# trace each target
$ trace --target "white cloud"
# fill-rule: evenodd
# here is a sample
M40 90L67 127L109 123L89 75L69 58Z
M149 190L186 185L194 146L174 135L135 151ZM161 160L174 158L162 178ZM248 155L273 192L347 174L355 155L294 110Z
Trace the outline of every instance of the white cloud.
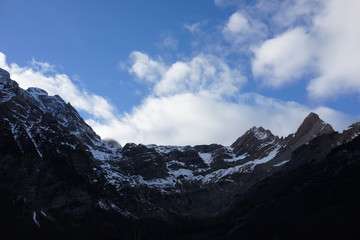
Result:
M165 70L166 66L160 61L155 61L153 60L145 54L137 51L134 51L130 56L131 63L132 65L130 69L129 68L129 72L135 75L138 79L143 80L150 82L156 82L163 73Z
M46 73L53 73L55 72L55 68L54 66L50 64L45 62L41 62L37 61L33 58L30 63L31 68L35 71Z
M224 28L225 33L226 32L233 33L239 33L248 31L250 27L249 24L248 20L246 19L244 15L238 12L232 14L229 19L228 22Z
M359 29L360 17L359 11L360 7L360 2L349 0L342 1L336 0L331 0L327 2L325 10L315 18L314 30L316 33L318 65L319 76L311 81L308 87L310 97L323 99L335 97L341 95L351 94L355 93L360 94L360 33Z
M232 95L238 91L245 81L245 79L239 71L231 69L224 61L213 56L198 56L187 62L177 62L171 65L164 74L159 82L154 86L155 94L160 95L170 95L178 93L193 92L193 93L207 91L211 94L219 96L220 95Z
M101 124L94 121L87 121L93 128L107 136L117 140L123 144L128 141L146 143L170 144L177 145L221 143L229 146L234 141L252 126L262 126L269 129L275 134L286 136L290 133L295 131L301 122L311 110L318 112L323 119L330 122L338 129L342 129L351 123L351 119L344 115L328 108L324 108L310 109L305 106L292 102L287 102L281 101L255 94L248 94L240 95L237 102L231 102L208 95L187 93L163 97L147 97L142 104L134 109L131 113L120 119L105 124Z
M255 56L252 62L252 71L256 77L261 77L261 82L265 85L273 87L281 87L286 84L297 80L310 68L312 61L312 54L313 50L311 39L304 29L300 28L295 28L276 37L265 41L261 46L254 49L254 54Z
M271 7L267 10L274 13L273 17L270 20L272 21L272 25L279 29L285 29L294 28L303 25L311 25L313 21L313 17L320 12L323 7L324 0L282 0L278 1L271 1L270 3ZM266 0L262 0L259 6L263 5Z
M212 55L199 55L188 61L178 61L167 67L160 61L155 61L148 56L142 53L135 52L130 55L138 57L134 58L133 65L129 70L138 78L151 78L148 80L154 83L154 94L158 96L165 96L189 92L193 93L204 92L217 96L226 95L232 95L236 93L244 83L246 80L239 71L230 68L223 59L218 58Z
M246 49L250 46L255 44L266 36L267 30L266 25L244 13L243 12L237 11L230 16L227 22L222 29L222 33L225 39L226 40L236 46L236 48L241 47Z
M176 62L165 68L162 74L153 84L153 95L146 97L143 102L121 118L104 123L99 123L93 120L88 121L94 129L108 137L116 139L123 144L128 141L146 143L169 144L202 144L215 142L229 145L252 126L262 126L271 130L276 134L283 136L295 131L301 122L310 111L318 112L320 116L340 130L353 121L348 116L325 107L313 109L297 103L278 100L253 93L237 93L244 81L240 73L233 70L221 59L211 56L200 55L186 62ZM163 63L152 60L149 56L145 58L156 69L160 63L164 67ZM234 98L230 101L224 96L225 92Z
M277 10L273 4L269 11L273 11L273 21L269 21L274 29L286 29L278 35L261 43L258 47L254 48L254 58L252 62L252 69L255 77L259 77L261 82L265 85L273 87L281 87L298 80L302 77L310 74L315 77L309 81L307 88L308 94L312 99L323 100L349 94L360 94L360 88L360 33L359 29L360 15L358 11L360 7L360 1L344 0L332 0L298 1L285 1L280 3Z
M105 99L97 95L88 93L78 88L67 75L63 74L43 72L42 68L35 70L30 67L20 67L15 64L7 65L4 53L0 53L0 67L9 70L13 79L18 80L22 87L36 86L45 89L50 95L58 94L79 110L86 111L91 117L85 121L103 138L112 138L123 144L129 142L186 145L191 144L207 144L215 142L229 145L252 126L261 126L271 129L273 133L284 136L295 131L302 120L310 111L318 112L324 119L340 129L351 123L349 117L328 108L311 109L298 103L282 101L255 94L235 94L232 89L241 87L243 79L237 79L239 73L234 74L230 68L220 58L199 56L187 62L177 62L168 67L140 53L140 60L146 59L150 66L156 68L160 64L164 72L153 84L155 92L156 86L167 78L176 79L176 83L186 85L180 90L167 89L165 94L148 96L129 113L124 113L120 116L114 115L115 108ZM229 101L223 95L226 88L235 100ZM190 84L186 83L192 76L198 80ZM225 81L223 86L219 83Z

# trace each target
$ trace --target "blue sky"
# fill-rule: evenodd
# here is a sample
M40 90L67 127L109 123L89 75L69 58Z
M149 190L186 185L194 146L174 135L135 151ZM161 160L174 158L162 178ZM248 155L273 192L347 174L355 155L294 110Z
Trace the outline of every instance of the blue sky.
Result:
M360 0L258 0L254 1L234 0L154 0L150 1L140 0L105 1L1 0L0 67L6 68L24 89L31 86L44 88L50 95L58 94L75 106L86 120L102 138L114 138L123 144L127 142L169 144L195 144L216 142L228 145L250 127L260 125L270 129L276 134L284 136L294 131L308 113L314 111L340 131L352 122L360 119L359 97L360 89L360 15Z

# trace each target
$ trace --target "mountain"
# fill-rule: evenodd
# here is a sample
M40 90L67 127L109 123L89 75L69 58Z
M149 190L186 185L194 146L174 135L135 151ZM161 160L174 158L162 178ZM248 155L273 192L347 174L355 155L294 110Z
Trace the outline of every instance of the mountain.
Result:
M356 229L359 211L355 201L359 196L359 188L355 183L357 179L360 147L359 143L360 122L353 124L341 133L335 132L331 126L323 121L314 112L308 115L295 133L284 138L276 136L262 127L252 127L229 147L217 144L190 146L160 146L129 143L122 147L114 141L103 141L80 116L70 103L66 103L58 96L49 96L44 90L36 88L21 89L5 70L0 69L0 197L0 233L10 239L22 239L27 237L49 239L56 239L86 237L92 239L235 239L243 235L244 239L258 239L268 236L273 239L288 238L314 233L321 234L328 230L324 223L339 224L341 219L332 219L327 216L331 213L350 218L343 220L349 228L342 227L344 223L333 229L348 230L347 237L357 234ZM324 202L323 212L315 211ZM271 221L279 213L278 221ZM344 198L340 204L335 201Z

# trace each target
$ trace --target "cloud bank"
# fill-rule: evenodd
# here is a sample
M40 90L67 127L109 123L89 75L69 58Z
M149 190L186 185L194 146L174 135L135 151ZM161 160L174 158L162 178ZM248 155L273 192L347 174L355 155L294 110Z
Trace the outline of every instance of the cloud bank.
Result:
M30 86L42 87L51 95L58 94L79 110L86 112L90 117L86 120L101 137L115 139L122 144L129 142L185 145L189 144L220 143L229 145L252 126L263 126L270 129L276 134L285 136L296 129L304 117L311 111L319 113L324 119L333 124L338 128L342 128L351 121L348 116L328 108L311 109L303 105L293 102L288 102L270 98L253 93L239 93L241 87L246 81L245 77L239 72L230 68L225 62L214 57L197 56L187 62L177 62L167 66L163 63L152 59L144 53L135 52L131 55L132 67L128 70L141 80L148 81L153 85L153 94L146 97L140 105L135 107L131 112L120 115L115 115L116 109L111 103L101 96L89 93L75 85L67 75L49 71L50 64L41 63L42 67L27 66L21 67L15 64L7 64L5 54L0 54L0 67L9 71L13 79L18 80L21 87L26 88ZM174 89L173 84L182 86ZM145 75L145 71L155 75ZM156 79L152 76L160 76ZM229 97L233 97L230 102Z

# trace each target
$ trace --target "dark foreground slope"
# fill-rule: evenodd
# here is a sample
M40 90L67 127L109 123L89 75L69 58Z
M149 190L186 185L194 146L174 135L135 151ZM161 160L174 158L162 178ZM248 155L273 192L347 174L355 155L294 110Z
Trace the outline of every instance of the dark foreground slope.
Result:
M352 141L336 148L323 159L317 159L307 155L307 162L302 166L292 170L279 173L258 184L252 191L248 192L247 196L238 203L239 208L235 211L230 213L227 217L242 217L229 234L228 240L238 237L258 239L269 238L277 239L281 238L286 239L357 239L360 235L360 140L359 136ZM305 146L294 154L294 158L313 147L316 151L316 139L313 144Z
M15 203L13 207L4 209L3 206L7 206L12 196L1 191L1 208L2 214L0 231L12 239L22 239L30 237L41 239L74 239L86 237L86 239L358 239L360 235L360 174L360 136L348 143L339 146L322 159L313 159L309 157L308 162L298 168L276 174L260 182L249 190L244 196L238 196L238 202L233 205L231 210L222 216L198 220L180 218L169 221L163 221L152 219L125 219L118 216L104 212L93 212L79 219L78 226L57 221L58 225L42 221L44 229L34 228L32 222L24 222L21 216L27 212L23 206ZM306 146L312 148L317 143L312 143Z
M350 142L336 148L323 158L313 158L310 154L306 158L306 163L297 168L280 172L260 182L253 187L244 195L239 197L238 201L226 215L208 222L202 222L202 226L199 230L199 234L191 238L187 236L182 239L315 239L359 239L360 233L360 136ZM308 145L302 147L292 156L303 158L302 154L310 149L314 151L318 150L320 139L315 139ZM324 136L324 138L331 138L331 136Z
M0 69L0 239L203 239L264 239L313 238L331 236L337 239L358 237L359 217L358 203L359 143L360 123L355 123L342 133L337 133L314 113L309 114L294 134L282 139L261 127L253 127L240 137L230 147L217 144L192 146L166 146L127 144L123 147L113 143L102 141L69 103L65 103L59 96L49 96L45 91L35 88L21 89L5 70Z

